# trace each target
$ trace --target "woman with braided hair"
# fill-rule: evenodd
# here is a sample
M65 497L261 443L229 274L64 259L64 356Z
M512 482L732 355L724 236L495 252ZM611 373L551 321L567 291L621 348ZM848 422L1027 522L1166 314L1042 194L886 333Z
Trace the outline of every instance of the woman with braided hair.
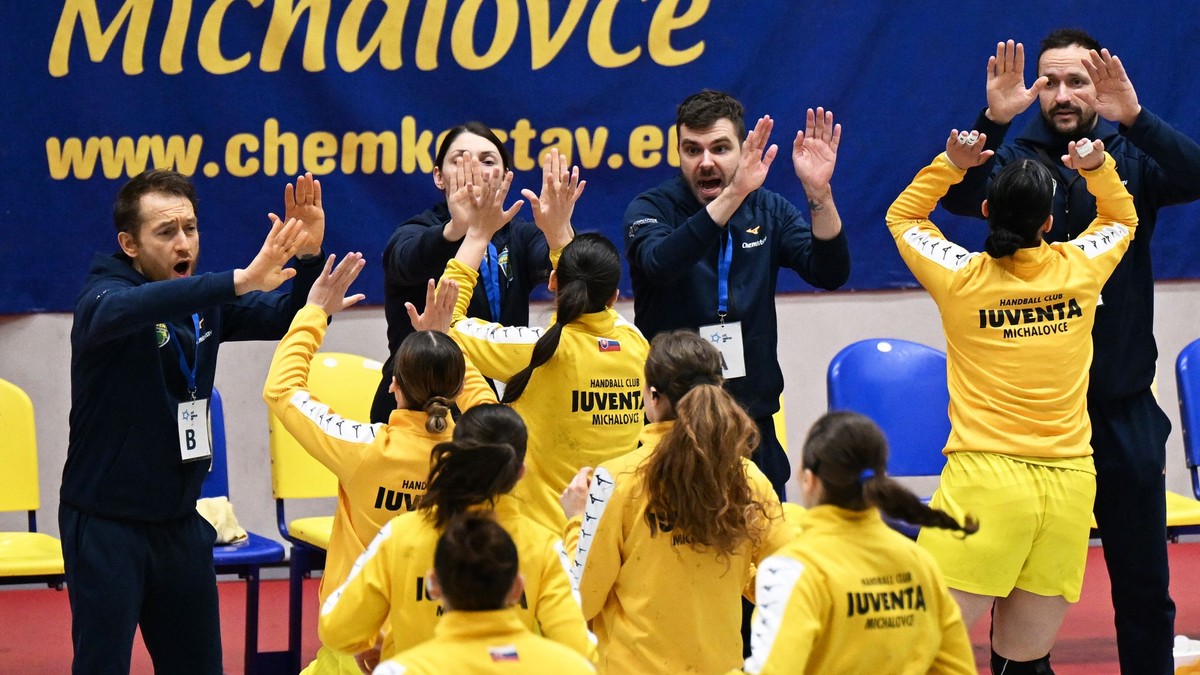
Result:
M816 422L806 438L799 477L807 510L799 524L800 536L760 564L757 576L757 608L752 629L752 652L744 671L753 675L792 673L871 673L976 675L974 659L960 611L931 555L884 523L879 513L916 525L944 529L964 535L976 532L979 524L969 517L961 524L945 513L925 506L914 494L886 475L887 445L882 432L869 418L850 412L829 412Z

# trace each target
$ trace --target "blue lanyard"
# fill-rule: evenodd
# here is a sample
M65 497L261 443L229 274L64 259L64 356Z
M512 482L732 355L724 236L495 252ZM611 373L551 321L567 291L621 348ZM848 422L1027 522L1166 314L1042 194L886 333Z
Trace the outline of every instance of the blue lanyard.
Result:
M489 241L487 256L482 262L481 274L484 284L485 291L491 312L491 321L500 322L501 303L499 277L500 269L497 250L494 244Z
M719 253L718 266L718 317L723 324L728 311L728 284L732 254L732 236L727 231L724 244Z
M200 321L199 314L195 313L192 317L195 332L194 351L193 363L189 369L183 349L170 323L166 324L168 332L171 336L172 340L178 347L180 362L180 366L183 374L187 380L189 393L190 393L193 401L196 400L196 394L197 390L196 377L198 364L200 335Z

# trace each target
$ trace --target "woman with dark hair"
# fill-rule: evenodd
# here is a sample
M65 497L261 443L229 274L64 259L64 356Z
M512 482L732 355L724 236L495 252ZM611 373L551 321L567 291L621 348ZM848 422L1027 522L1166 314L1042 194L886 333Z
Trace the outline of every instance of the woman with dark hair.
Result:
M960 613L932 556L884 523L879 513L916 525L945 529L963 535L975 532L979 524L969 517L964 524L923 504L915 495L886 475L887 443L880 429L868 418L851 412L830 412L817 420L806 438L799 477L807 511L799 524L800 536L763 562L757 573L757 607L752 632L752 653L743 670L752 675L795 673L911 673L976 674L973 652Z
M467 409L480 403L495 403L495 395L476 369L467 363L457 344L442 332L423 330L409 334L397 352L390 388L394 408L386 425L346 420L317 399L308 389L310 364L322 342L330 315L342 309L340 295L326 293L317 297L318 286L314 285L308 304L298 312L288 332L277 347L263 392L268 408L305 450L338 478L338 500L319 596L322 602L349 576L352 565L384 524L399 512L412 510L424 492L430 464L430 448L450 439L455 425L449 414L451 403ZM351 654L338 654L323 646L305 674L358 672ZM347 265L362 266L361 255L353 254L339 265L333 276L349 274Z
M770 482L748 458L758 443L757 426L722 386L721 356L715 348L694 332L673 331L655 336L645 366L645 410L650 423L643 430L637 450L597 466L587 487L588 470L582 470L562 497L562 507L568 518L566 550L575 554L572 573L585 615L598 639L600 673L722 673L739 666L743 652L740 631L743 593L752 600L754 567L792 537Z
M463 163L459 189L451 199L464 201L463 211L471 224L456 256L447 264L442 283L454 282L461 289L447 329L485 376L506 383L501 400L519 411L530 431L528 474L515 490L528 514L553 532L560 532L565 521L557 498L579 469L611 458L631 448L642 426L641 373L648 347L640 331L614 310L621 273L620 253L604 235L590 233L576 237L560 251L553 250L549 289L555 293L555 313L547 329L503 325L465 316L479 275L476 271L492 233L507 220L502 208L511 178L499 180L474 162ZM568 222L583 186L574 179L555 174L535 204L541 223ZM548 239L556 236L546 227Z
M452 200L444 199L455 187L451 179L455 163L465 157L473 157L489 170L510 172L512 162L507 148L487 125L473 121L450 128L440 140L434 163L433 183L444 198L428 210L407 220L396 229L384 249L384 298L388 337L388 353L392 356L412 329L405 313L405 304L411 304L419 311L424 311L426 281L439 276L465 235L468 223ZM470 304L467 315L510 325L526 325L529 321L529 295L539 285L547 281L551 268L549 257L551 248L560 248L569 240L570 222L553 224L556 230L566 229L566 240L549 245L544 234L532 223L509 217L494 234L477 268L485 288ZM372 422L386 422L393 406L388 391L393 360L389 357L383 368L371 415ZM544 162L543 181L551 170L549 153ZM565 161L555 164L553 170L566 173Z
M947 240L928 217L940 198L972 167L987 161L986 135L952 132L944 152L920 173L889 209L886 222L907 265L939 306L947 342L951 432L944 450L948 460L932 504L960 520L969 511L984 524L979 535L963 540L943 530L924 528L917 541L936 558L969 627L989 610L992 615L992 671L1014 675L1050 672L1049 652L1068 607L1079 599L1096 488L1086 398L1093 349L1091 334L1103 286L1129 246L1138 223L1134 205L1101 141L1072 141L1062 160L1067 169L1080 172L1096 202L1096 219L1070 242L1046 244L1041 235L1050 230L1054 177L1039 161L1021 160L1009 163L991 183L981 210L990 225L984 254L972 253Z
M437 444L431 452L427 486L416 510L399 516L384 525L345 581L322 605L318 627L322 643L341 652L359 654L376 646L385 659L434 636L443 608L428 592L429 582L425 574L433 562L436 541L454 519L469 513L490 512L517 542L525 584L517 613L523 625L590 658L594 651L560 556L561 543L556 536L523 515L510 493L523 474L528 432L519 415L506 405L490 404L468 409L459 419L451 440ZM387 625L389 629L377 645L378 633Z
M451 673L534 675L583 675L596 672L587 660L562 645L535 635L513 608L524 596L524 576L518 572L519 560L517 547L508 533L485 512L471 512L456 517L448 523L436 544L432 567L425 576L430 598L440 601L445 612L430 639L380 664L373 672L377 675L440 675Z

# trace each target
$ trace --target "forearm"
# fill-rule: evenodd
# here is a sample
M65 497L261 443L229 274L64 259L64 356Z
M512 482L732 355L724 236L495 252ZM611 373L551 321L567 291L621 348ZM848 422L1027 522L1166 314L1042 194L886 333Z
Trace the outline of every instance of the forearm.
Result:
M1200 198L1200 144L1168 124L1147 109L1143 108L1134 123L1121 129L1122 134L1140 150L1147 154L1157 165L1158 175L1150 174L1149 178L1163 184L1155 191L1158 198L1155 205L1159 206L1190 201Z
M1117 172L1115 160L1105 152L1104 164L1093 170L1083 170L1079 173L1085 178L1088 190L1096 197L1097 216L1092 225L1122 224L1133 230L1137 227L1138 219L1134 200L1123 184L1120 176Z
M325 332L327 315L319 305L306 305L295 317L290 328L275 350L263 390L263 397L269 408L278 417L289 404L292 394L297 390L306 389L313 356L322 343Z
M84 344L101 343L130 334L143 327L184 318L205 308L235 299L232 271L221 273L211 273L183 279L148 283L137 286L114 285L97 290L77 318L83 322Z
M950 186L961 181L966 172L952 164L944 152L937 156L931 164L920 171L909 186L896 199L887 212L886 221L894 236L898 236L897 227L902 231L907 228L912 221L927 221L938 202L947 192Z
M439 277L445 262L453 256L462 240L449 241L443 236L444 226L434 226L404 225L385 262L388 267L385 274L399 284L407 286L422 285L430 279ZM418 233L406 228L419 229Z
M815 238L825 241L832 240L842 232L842 223L830 188L826 186L825 190L817 191L805 190L810 212L810 220L813 234Z

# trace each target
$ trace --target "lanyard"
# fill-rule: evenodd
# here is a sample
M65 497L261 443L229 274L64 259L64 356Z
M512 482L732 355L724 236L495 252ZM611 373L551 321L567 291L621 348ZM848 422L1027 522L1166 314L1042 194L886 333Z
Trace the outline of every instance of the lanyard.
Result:
M728 311L728 284L732 254L732 236L727 231L724 243L719 253L718 266L718 318L723 324Z
M486 258L482 261L481 276L483 280L486 294L491 313L491 321L500 322L501 301L500 294L498 253L495 245L489 242Z
M196 381L199 353L200 331L200 322L199 313L191 315L195 332L194 351L193 363L189 369L182 345L179 341L170 323L166 324L168 330L174 343L178 346L181 370L187 381L189 392L193 401L196 400L197 385Z

